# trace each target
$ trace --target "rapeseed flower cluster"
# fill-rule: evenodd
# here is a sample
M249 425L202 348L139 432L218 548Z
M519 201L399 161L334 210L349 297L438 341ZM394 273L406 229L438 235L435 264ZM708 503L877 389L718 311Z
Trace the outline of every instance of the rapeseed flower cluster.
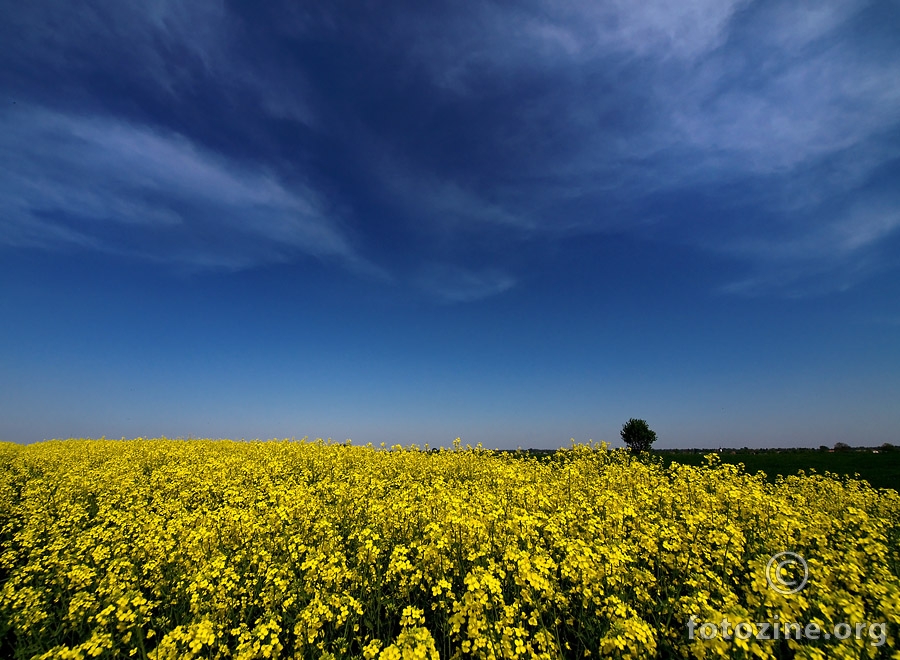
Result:
M349 658L381 659L614 657L619 658L895 658L900 608L900 498L895 490L876 491L861 481L806 474L771 482L710 458L706 467L664 466L600 446L576 444L546 460L459 445L437 451L301 441L248 442L138 439L53 441L24 446L0 443L0 657L37 659L142 658L162 659ZM887 641L878 647L861 640L688 640L685 626L691 620L838 622L886 622ZM785 595L767 587L766 562L783 549L798 553L809 561L810 581L802 592Z

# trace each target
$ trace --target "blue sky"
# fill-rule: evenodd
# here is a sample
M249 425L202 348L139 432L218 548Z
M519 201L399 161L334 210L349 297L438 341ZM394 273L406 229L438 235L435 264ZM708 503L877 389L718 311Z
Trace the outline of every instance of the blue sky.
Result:
M900 6L889 2L701 0L686 2L348 3L62 2L3 3L0 65L0 439L21 442L58 437L324 437L366 443L449 445L455 438L492 447L553 447L590 439L620 443L617 432L629 417L646 418L664 447L869 445L900 441L900 73Z

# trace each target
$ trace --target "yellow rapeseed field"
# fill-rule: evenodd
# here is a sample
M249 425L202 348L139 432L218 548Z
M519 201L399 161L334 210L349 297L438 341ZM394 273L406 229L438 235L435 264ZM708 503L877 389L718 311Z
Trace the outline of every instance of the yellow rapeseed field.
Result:
M601 445L574 445L546 461L459 445L440 451L301 441L240 442L196 440L57 440L25 446L0 443L0 657L7 658L501 658L618 657L895 658L900 620L900 499L896 491L877 491L860 481L806 474L771 483L710 458L706 467L662 466ZM867 639L689 639L687 625L696 621L749 621L885 623L887 633L883 645ZM788 595L768 587L766 565L771 556L787 549L807 559L810 579L804 590Z

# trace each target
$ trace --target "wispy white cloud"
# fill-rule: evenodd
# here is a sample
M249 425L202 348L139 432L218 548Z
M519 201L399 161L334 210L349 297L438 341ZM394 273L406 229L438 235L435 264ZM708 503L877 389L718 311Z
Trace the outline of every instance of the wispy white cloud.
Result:
M515 278L501 269L493 268L473 269L449 264L431 263L422 268L416 279L419 288L447 303L459 303L470 302L487 298L500 294L514 287L516 283Z
M326 74L300 57L275 58L252 21L227 4L161 0L143 5L87 3L77 9L27 2L12 18L17 39L5 51L18 70L54 70L59 80L75 79L66 96L72 108L12 122L0 146L18 160L0 191L12 219L3 230L6 242L74 244L236 264L285 259L296 253L335 257L367 269L340 217L351 218L358 233L381 241L378 227L391 221L391 233L415 244L423 262L438 258L464 263L471 238L482 247L507 231L519 240L612 231L696 246L744 261L751 279L777 290L776 280L828 279L826 273L865 273L885 260L878 249L897 229L871 178L899 156L900 58L895 40L873 46L859 20L874 5L868 0L823 0L813 3L782 3L759 0L611 2L529 0L523 3L387 8L345 20L341 6L289 6L265 32L286 49L318 43L352 44ZM214 98L231 100L242 110L212 131L198 130L196 114L149 117L136 110L128 121L77 115L104 105L80 102L91 94L77 87L84 69L119 77L151 98L167 97L176 105L202 87ZM328 177L362 180L395 217L372 217L375 229L367 235L368 199L348 201L339 214L302 173L308 161L328 162ZM297 160L281 151L282 123L283 118L306 124L300 140L318 153L299 153ZM232 127L250 152L250 135L264 138L253 166L210 145L229 141ZM143 248L111 240L99 227L114 222L156 239ZM347 72L371 60L372 81ZM683 200L703 196L703 208L692 214ZM330 180L330 191L347 192L344 181ZM383 82L384 102L372 102ZM252 43L252 58L239 50ZM348 162L334 165L335 152Z
M448 236L454 234L465 234L473 230L502 226L527 232L535 221L526 213L518 213L508 205L487 199L465 182L443 177L432 171L422 169L405 160L384 143L370 145L366 152L376 165L372 168L381 188L397 203L405 209L413 222L428 227L428 231Z
M730 254L756 266L747 277L723 285L721 291L744 295L767 295L778 292L796 297L849 289L873 274L893 266L893 260L880 252L882 242L900 233L900 196L895 195L855 203L845 208L822 212L814 231L809 228L812 223L802 224L793 234L769 237L765 236L739 237L730 242L718 242L713 249Z
M824 258L848 258L884 239L900 227L900 210L895 205L882 204L859 206L820 218L820 230L814 233L801 231L791 235L783 235L777 238L739 238L725 248L731 253L757 259L764 259L770 262L785 261L799 262Z
M734 14L749 4L751 0L692 0L674 3L663 0L636 3L624 0L608 3L582 3L572 18L573 22L596 30L598 47L602 49L614 49L646 57L692 60L720 46L726 39L729 24Z
M762 3L757 2L755 6L756 11L747 15L747 27L753 39L765 42L765 46L770 48L775 47L787 52L798 54L809 44L829 35L852 19L867 6L871 5L871 0L818 0L814 2L796 2L784 3L780 2Z
M295 253L336 258L364 269L364 260L355 252L340 221L330 215L326 201L302 181L287 183L265 168L235 161L196 145L184 136L103 117L81 117L32 108L4 112L0 148L4 170L0 195L7 219L0 228L0 241L15 245L61 246L67 244L200 265L239 266L286 259Z
M611 65L610 57L645 58L653 62L672 60L690 62L716 49L726 40L731 19L751 0L693 0L675 3L658 0L647 2L614 1L601 3L582 1L562 3L540 0L512 5L482 4L454 14L410 14L399 17L398 30L410 42L417 59L432 70L436 83L465 94L473 92L467 79L477 78L487 72L508 75L537 70L550 70L562 66L582 65L602 59L607 66Z
M719 75L700 80L679 93L666 89L660 101L670 108L668 117L662 116L672 130L671 143L695 150L697 155L708 168L730 176L789 172L809 162L849 149L892 127L897 122L897 111L900 107L900 91L892 82L900 76L900 65L890 62L865 62L847 48L834 48L810 58L790 63L782 71L767 77L753 86L735 85L727 71L727 62L714 64L720 68ZM711 178L717 173L710 171L705 174Z
M221 70L225 64L223 56L229 28L228 15L223 2L192 3L179 0L158 0L138 4L89 1L77 6L38 2L21 5L7 16L9 27L15 30L15 41L7 47L16 49L33 63L56 70L76 70L80 67L96 65L94 54L102 47L110 66L125 62L137 67L133 74L139 78L151 78L162 87L172 91L190 81L192 66L199 62L201 71Z
M64 78L65 97L68 101L89 102L90 94L85 93L82 77L86 71L125 82L132 90L141 89L176 106L195 94L199 85L213 86L221 96L240 104L254 101L265 114L312 125L317 122L303 72L289 62L278 62L276 66L266 66L265 55L257 54L263 61L250 60L238 49L247 37L245 24L222 1L156 0L138 3L123 3L90 0L74 5L39 0L20 5L6 17L10 37L5 44L4 56L19 74L30 77L37 71L51 72Z
M701 2L532 3L513 7L484 6L473 16L440 17L441 33L430 17L418 17L405 27L435 84L468 101L477 101L508 84L527 89L496 145L520 156L501 176L474 188L458 179L418 171L418 179L432 182L424 190L456 191L455 199L465 199L469 219L512 218L509 226L534 235L549 232L629 231L629 224L646 237L648 224L658 224L661 241L678 234L678 241L740 258L772 292L779 272L787 282L813 278L848 281L870 271L880 260L876 247L896 230L890 211L877 211L879 191L867 185L873 173L899 156L895 138L890 137L900 125L900 58L865 46L851 24L870 3L864 0L813 3ZM708 218L694 224L685 213L664 214L658 204L646 221L624 220L614 210L649 197L674 200L697 191L713 201L719 187L730 187L729 201L717 209L722 219L711 233ZM443 207L447 195L433 195L435 210ZM772 268L792 254L791 268ZM741 220L728 215L735 210L744 212Z

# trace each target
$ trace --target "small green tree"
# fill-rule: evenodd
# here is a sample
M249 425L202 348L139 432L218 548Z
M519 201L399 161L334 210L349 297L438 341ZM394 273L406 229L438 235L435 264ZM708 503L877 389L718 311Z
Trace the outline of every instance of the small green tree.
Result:
M637 419L631 418L628 422L624 424L620 433L622 439L632 452L638 453L649 450L657 438L656 433L650 429L646 421L642 419Z

